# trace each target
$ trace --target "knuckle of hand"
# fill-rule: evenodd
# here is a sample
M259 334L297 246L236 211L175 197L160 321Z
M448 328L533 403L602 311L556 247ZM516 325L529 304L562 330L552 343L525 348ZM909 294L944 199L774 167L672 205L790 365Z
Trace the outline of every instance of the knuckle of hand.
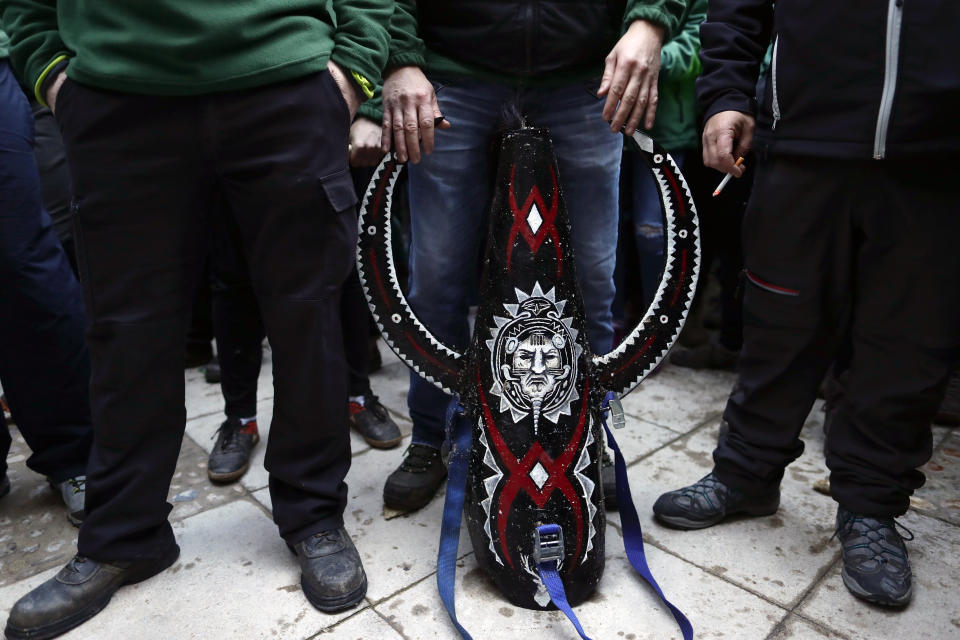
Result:
M415 133L418 129L418 123L414 121L415 122L406 122L402 128L408 133Z

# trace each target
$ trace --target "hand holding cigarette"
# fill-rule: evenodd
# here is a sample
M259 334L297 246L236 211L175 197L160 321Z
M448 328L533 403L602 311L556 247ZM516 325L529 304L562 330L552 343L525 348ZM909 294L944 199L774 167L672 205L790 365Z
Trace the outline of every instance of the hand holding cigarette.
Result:
M713 193L713 198L719 195L729 182L734 175L731 173L727 173ZM742 166L745 157L741 156L735 161L735 166L738 167Z

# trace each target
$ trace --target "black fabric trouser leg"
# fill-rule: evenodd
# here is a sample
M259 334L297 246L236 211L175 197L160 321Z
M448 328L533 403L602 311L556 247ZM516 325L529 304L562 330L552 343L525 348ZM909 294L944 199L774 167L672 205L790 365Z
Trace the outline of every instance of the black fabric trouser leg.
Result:
M257 412L257 385L262 363L262 343L265 333L256 297L252 287L249 271L243 255L242 242L239 229L226 210L213 212L213 234L210 266L212 298L212 320L221 372L221 388L225 403L225 416L238 419L254 417Z
M90 315L89 341L93 366L92 397L95 437L87 484L87 516L77 542L81 554L104 560L160 555L172 542L166 497L184 430L183 348L193 297L209 245L209 212L225 206L239 228L253 284L273 351L275 407L266 457L275 517L283 537L292 544L321 530L341 526L350 456L342 341L338 312L340 288L352 265L356 231L346 154L349 114L334 82L327 72L245 91L194 97L145 97L96 90L68 81L59 95L58 112L76 191L79 257Z
M917 470L931 455L930 423L960 345L960 254L953 245L960 234L960 199L946 178L952 163L869 162L803 158L775 158L760 167L743 226L746 275L744 306L744 338L739 377L723 415L730 426L714 453L715 471L723 482L751 493L779 483L785 467L804 450L798 435L816 397L817 387L846 335L850 336L851 359L847 391L834 416L826 444L833 496L848 509L871 516L900 515L907 509L911 492L923 484L923 475Z

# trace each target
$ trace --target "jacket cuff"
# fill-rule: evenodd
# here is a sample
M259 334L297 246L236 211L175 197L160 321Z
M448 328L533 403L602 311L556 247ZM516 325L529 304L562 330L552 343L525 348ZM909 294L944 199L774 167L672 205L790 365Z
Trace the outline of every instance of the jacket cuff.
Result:
M757 109L757 103L755 98L746 96L737 92L730 92L716 98L705 108L702 120L705 124L710 117L720 112L727 111L738 111L756 117Z
M404 66L416 66L422 69L427 65L423 54L419 52L400 52L391 54L388 59L386 67L388 69Z
M358 108L357 117L363 117L378 123L382 122L382 104L378 101L371 100L364 103Z
M624 33L635 20L644 20L660 26L664 28L664 33L663 44L667 43L677 32L679 27L679 21L677 17L658 7L650 6L636 6L629 11L624 17L622 32Z
M65 70L69 64L69 56L65 53L61 53L54 57L44 68L39 75L34 85L34 95L38 103L46 107L49 107L45 99L47 91L58 76L60 72Z

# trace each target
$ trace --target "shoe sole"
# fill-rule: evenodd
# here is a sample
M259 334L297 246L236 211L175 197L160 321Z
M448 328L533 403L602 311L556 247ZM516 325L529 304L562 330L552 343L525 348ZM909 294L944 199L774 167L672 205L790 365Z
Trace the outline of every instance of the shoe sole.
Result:
M367 590L367 579L365 574L361 585L351 592L342 596L332 597L326 596L322 596L312 591L306 582L301 578L301 587L304 594L309 603L317 609L325 613L335 613L353 608L359 604L363 599Z
M208 478L213 482L219 484L225 484L233 482L242 477L249 469L250 465L249 459L242 467L234 471L223 473L211 472L208 467ZM256 435L253 441L253 448L259 443L259 435ZM251 456L253 450L251 447Z
M655 513L655 518L662 523L673 528L687 530L695 530L708 528L717 524L727 518L740 515L751 517L757 517L770 516L775 514L779 507L779 503L771 508L767 506L760 507L744 508L730 513L726 513L709 520L693 520L680 516L671 516Z
M8 623L5 630L6 640L48 640L59 636L79 626L88 620L94 617L108 605L116 591L121 587L142 582L162 572L174 564L180 555L180 548L175 543L169 553L159 560L158 564L140 574L136 574L101 596L73 615L57 622L44 627L33 629L22 629L12 626Z
M882 598L862 588L854 578L848 574L846 568L843 568L841 573L843 582L847 588L854 596L874 604L890 608L901 608L906 606L910 601L912 597L912 584L908 592L899 598Z
M369 438L365 436L361 436L366 443L372 447L379 449L389 449L394 448L400 444L402 440L402 436L396 438L391 440L377 440Z

